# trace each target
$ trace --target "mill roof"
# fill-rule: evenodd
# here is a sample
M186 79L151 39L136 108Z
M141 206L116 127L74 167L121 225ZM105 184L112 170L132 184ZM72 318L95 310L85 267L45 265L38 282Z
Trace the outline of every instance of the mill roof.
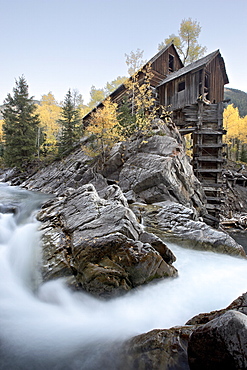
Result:
M160 86L166 83L193 71L205 66L211 62L212 60L218 56L220 59L220 63L224 79L225 84L229 82L225 67L225 64L219 50L217 50L200 59L186 66L185 66L178 70L168 75L159 85Z

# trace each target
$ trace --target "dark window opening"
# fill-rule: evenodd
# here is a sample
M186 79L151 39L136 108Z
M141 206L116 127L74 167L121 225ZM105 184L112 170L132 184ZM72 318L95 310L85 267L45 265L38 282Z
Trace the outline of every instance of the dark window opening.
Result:
M184 90L185 90L185 81L183 81L179 83L178 86L178 92L180 92Z
M204 71L200 70L199 73L199 96L202 96L203 91L202 90L202 72Z
M169 54L169 72L173 72L174 70L174 56L171 54Z
M209 76L206 72L204 80L204 98L208 100L210 100L209 94L210 92L210 81Z

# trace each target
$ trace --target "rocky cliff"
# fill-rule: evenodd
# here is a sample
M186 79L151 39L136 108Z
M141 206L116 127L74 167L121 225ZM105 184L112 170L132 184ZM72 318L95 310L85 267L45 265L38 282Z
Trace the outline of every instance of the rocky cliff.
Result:
M100 168L96 160L86 154L85 149L89 143L85 137L75 151L63 160L54 163L40 170L26 180L22 185L29 189L53 194L57 199L63 197L63 220L67 223L75 224L74 229L79 228L79 222L75 223L74 211L78 217L85 224L83 213L89 214L88 219L95 217L98 221L98 230L97 237L104 236L118 231L118 224L123 222L122 216L115 217L115 210L110 211L112 218L107 216L107 212L102 212L99 221L95 205L85 207L85 200L82 201L83 193L86 185L90 184L94 187L93 196L87 197L87 201L98 198L97 202L102 203L104 199L119 202L125 207L125 212L137 216L135 222L152 228L152 233L162 233L162 239L175 240L190 248L209 249L214 251L245 256L244 250L225 233L213 229L202 222L202 217L205 213L205 197L200 183L194 174L189 159L185 153L183 140L174 126L158 121L153 127L152 135L148 137L139 137L129 142L121 142L114 146L109 154L108 159ZM87 237L96 237L90 226L85 226L86 232L80 236L81 240ZM133 236L132 225L129 230L125 226L125 236L138 240L137 233ZM55 213L60 214L61 205L58 201L58 209L53 205ZM77 208L77 203L83 202L79 211ZM71 207L67 213L66 207ZM69 193L73 192L73 197ZM74 235L78 232L74 230Z

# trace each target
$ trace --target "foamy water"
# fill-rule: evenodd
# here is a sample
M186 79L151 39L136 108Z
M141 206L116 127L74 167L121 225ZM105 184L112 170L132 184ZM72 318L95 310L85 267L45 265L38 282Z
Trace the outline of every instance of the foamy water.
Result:
M179 277L161 280L138 289L119 298L108 301L99 300L84 293L74 293L65 287L62 280L58 280L42 284L39 273L41 251L39 241L38 222L31 216L32 210L31 204L35 208L38 203L38 197L27 191L0 185L0 201L21 203L20 213L16 216L9 214L0 214L0 369L4 370L79 369L99 369L104 348L110 343L157 328L167 328L177 325L182 325L190 318L196 314L222 308L247 290L247 279L246 274L247 260L206 252L200 252L181 248L174 244L168 244L177 258L175 265L179 272ZM25 206L21 202L23 198Z

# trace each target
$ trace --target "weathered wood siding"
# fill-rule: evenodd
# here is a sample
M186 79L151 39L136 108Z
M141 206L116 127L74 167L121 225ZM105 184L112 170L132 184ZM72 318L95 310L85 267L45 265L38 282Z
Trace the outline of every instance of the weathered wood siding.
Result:
M197 72L185 75L171 81L164 85L160 86L159 91L159 97L162 105L171 106L172 110L180 109L188 105L192 104L196 102L199 96L199 70ZM184 84L184 89L178 88Z
M225 83L221 68L221 59L218 55L218 57L211 61L208 65L205 72L209 74L209 100L213 103L218 103L224 100L224 85Z
M163 79L171 72L169 69L169 54L173 56L174 60L173 69L173 71L177 71L179 69L183 67L183 65L173 45L171 45L168 49L152 62L152 70L157 72L163 75Z
M158 88L158 92L160 103L165 106L171 106L170 110L177 110L189 105L195 104L198 98L201 97L205 98L212 103L218 103L224 100L224 86L225 82L221 67L222 60L220 56L216 56L208 65L178 77L164 84ZM184 89L178 88L184 83Z

